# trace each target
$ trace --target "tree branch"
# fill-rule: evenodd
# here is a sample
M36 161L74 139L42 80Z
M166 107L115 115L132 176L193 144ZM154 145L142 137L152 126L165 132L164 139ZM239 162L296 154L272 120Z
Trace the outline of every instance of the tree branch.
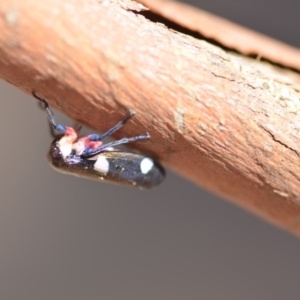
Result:
M143 7L129 0L74 0L65 2L58 0L22 0L3 0L0 4L0 77L28 92L34 90L51 104L75 119L101 131L105 130L125 115L128 108L136 110L137 114L133 122L115 137L150 132L152 140L136 145L145 152L158 157L167 165L189 179L227 198L272 222L295 233L300 234L300 168L299 157L300 149L299 134L300 130L299 113L299 74L225 51L206 42L171 30L161 24L155 23L143 16Z
M139 0L154 12L167 20L170 20L182 27L201 35L206 39L219 44L227 48L238 52L242 54L254 57L259 57L277 64L300 71L300 50L284 43L234 23L228 20L180 2L169 0Z

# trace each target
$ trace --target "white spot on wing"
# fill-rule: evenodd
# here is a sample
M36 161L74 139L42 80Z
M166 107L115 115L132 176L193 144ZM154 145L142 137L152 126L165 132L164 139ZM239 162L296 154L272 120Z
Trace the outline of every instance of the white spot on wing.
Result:
M140 166L141 171L143 174L147 174L153 167L154 163L152 159L148 158L145 158L141 161Z
M97 159L95 164L94 165L94 169L99 172L105 175L106 175L109 170L109 163L105 156L99 155Z

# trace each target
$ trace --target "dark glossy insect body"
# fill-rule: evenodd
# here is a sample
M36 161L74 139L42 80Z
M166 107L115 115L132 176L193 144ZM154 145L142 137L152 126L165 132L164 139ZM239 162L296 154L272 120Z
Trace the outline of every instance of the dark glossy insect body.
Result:
M103 180L133 186L140 188L151 188L157 186L164 180L165 172L162 166L151 158L143 155L129 152L119 151L113 147L118 145L140 140L145 140L150 138L150 134L136 136L129 138L124 138L103 145L103 139L112 134L122 127L135 113L130 110L130 115L103 134L92 134L87 136L79 137L78 132L74 128L56 124L52 113L45 99L38 97L33 91L32 95L43 103L48 115L50 123L53 129L63 133L52 142L48 155L48 159L51 165L57 170L61 172L102 181Z

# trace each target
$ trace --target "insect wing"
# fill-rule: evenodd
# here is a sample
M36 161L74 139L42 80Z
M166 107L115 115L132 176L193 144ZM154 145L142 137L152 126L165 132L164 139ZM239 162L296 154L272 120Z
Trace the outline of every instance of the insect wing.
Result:
M133 153L125 152L103 152L92 159L96 159L95 163L93 167L96 172L102 175L105 180L111 181L122 184L131 185L141 188L150 188L159 185L163 181L165 176L165 172L162 166L158 163L152 159L143 155Z

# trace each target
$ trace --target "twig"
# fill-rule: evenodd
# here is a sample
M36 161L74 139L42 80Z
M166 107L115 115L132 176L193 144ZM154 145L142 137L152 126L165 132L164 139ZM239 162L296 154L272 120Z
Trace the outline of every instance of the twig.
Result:
M143 8L130 1L120 0L72 0L66 2L59 0L25 0L21 1L3 0L0 4L0 77L29 93L33 90L70 116L102 132L126 114L128 107L138 112L133 122L115 137L149 132L152 137L151 141L137 144L144 152L156 156L173 169L197 183L251 210L272 222L295 233L300 234L300 165L299 161L300 147L299 134L300 130L299 113L299 75L262 62L229 53L204 41L176 32L145 18L142 14Z

